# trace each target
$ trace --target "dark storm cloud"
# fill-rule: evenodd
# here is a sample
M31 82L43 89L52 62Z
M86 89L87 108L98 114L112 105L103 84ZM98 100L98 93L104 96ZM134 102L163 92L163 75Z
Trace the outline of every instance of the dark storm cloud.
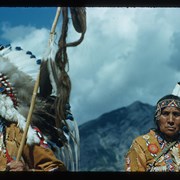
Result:
M172 50L172 54L170 60L169 58L169 63L168 63L174 70L179 71L180 71L180 31L178 32L174 32L171 39L172 47L171 46Z

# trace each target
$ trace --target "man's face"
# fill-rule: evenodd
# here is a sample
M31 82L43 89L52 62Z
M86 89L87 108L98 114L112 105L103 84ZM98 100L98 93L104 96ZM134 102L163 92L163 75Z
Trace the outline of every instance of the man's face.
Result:
M160 131L166 135L166 136L170 138L177 134L180 130L180 109L175 107L167 107L163 109L160 116L159 115L159 120L158 120Z

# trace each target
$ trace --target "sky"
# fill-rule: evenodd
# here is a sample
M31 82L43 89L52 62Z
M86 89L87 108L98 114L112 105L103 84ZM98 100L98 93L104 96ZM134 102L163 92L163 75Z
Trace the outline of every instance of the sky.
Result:
M86 7L86 14L87 28L84 39L80 45L68 48L69 68L69 75L71 79L72 87L70 99L71 109L75 119L79 125L97 118L103 114L122 107L127 106L138 100L139 101L153 105L164 95L171 93L176 84L180 79L180 10L177 8L152 8L144 7L140 8L112 7ZM0 44L11 44L22 47L33 52L38 57L42 58L49 38L49 34L56 12L56 7L41 7L37 8L33 7L15 7L9 8L1 7L0 12ZM77 40L80 36L73 28L72 22L70 21L68 36L70 42Z

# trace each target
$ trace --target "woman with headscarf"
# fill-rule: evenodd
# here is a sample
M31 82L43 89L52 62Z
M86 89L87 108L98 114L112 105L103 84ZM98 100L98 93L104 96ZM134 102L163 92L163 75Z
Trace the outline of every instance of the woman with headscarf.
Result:
M132 172L172 172L180 172L180 133L179 135L180 129L180 97L173 94L170 94L163 97L158 101L156 105L156 109L154 119L156 125L156 129L152 129L146 134L136 137L126 155L125 160L125 171Z

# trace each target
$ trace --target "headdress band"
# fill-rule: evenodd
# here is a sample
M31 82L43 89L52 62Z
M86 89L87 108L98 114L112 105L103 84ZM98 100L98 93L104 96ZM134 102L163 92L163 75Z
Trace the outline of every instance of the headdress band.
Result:
M165 99L163 100L158 103L158 105L160 108L169 107L175 107L180 108L180 101L179 100L171 99Z
M17 100L16 96L14 92L14 89L11 85L11 84L8 79L7 76L3 75L5 74L0 73L0 94L5 94L10 97L13 102L15 108L17 105Z
M180 101L175 99L165 99L163 100L159 102L158 102L156 111L156 115L154 116L158 117L161 113L161 109L167 107L175 107L180 108Z

